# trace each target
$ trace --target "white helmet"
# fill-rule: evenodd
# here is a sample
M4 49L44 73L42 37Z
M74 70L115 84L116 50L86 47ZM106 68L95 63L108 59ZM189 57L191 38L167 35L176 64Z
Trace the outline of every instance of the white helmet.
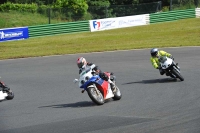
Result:
M81 67L86 66L87 63L85 58L81 57L80 56L77 60L77 64L78 68L83 68Z

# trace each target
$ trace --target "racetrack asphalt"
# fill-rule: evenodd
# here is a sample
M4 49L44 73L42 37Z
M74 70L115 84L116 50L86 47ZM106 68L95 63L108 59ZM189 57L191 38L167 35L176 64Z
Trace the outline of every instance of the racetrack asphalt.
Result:
M200 80L200 47L182 47L178 48L162 48L170 53L175 57L175 61L179 63L183 77L186 79L182 82L179 80L176 81L165 76L161 76L158 70L154 69L150 62L150 49L123 51L68 55L30 58L9 60L4 60L0 61L0 72L1 80L5 82L15 93L15 97L13 100L0 102L0 133L200 133L200 88L199 84ZM73 80L78 77L78 69L76 65L76 59L80 56L84 56L87 60L96 64L104 71L113 71L117 79L117 85L120 89L122 93L122 99L118 101L111 100L100 106L95 105L90 99L86 93L81 94L81 89L79 89L78 84L74 84Z

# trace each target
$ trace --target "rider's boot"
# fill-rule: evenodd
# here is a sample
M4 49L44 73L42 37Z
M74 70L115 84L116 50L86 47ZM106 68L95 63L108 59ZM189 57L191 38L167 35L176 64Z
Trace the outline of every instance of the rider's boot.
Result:
M110 83L109 81L111 88L111 89L114 93L116 91L115 84L111 81Z
M110 80L113 82L115 79L115 77L111 71L110 78Z
M111 89L114 93L116 90L114 83L110 83L110 84Z

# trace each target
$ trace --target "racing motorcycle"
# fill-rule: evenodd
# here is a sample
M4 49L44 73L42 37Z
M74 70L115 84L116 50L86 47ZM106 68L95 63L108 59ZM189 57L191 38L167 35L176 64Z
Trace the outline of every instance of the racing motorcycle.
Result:
M74 80L74 83L79 82L79 86L82 90L82 93L84 93L84 91L87 91L88 95L95 104L99 105L103 105L107 99L120 100L122 96L122 95L119 88L117 87L115 83L116 83L116 77L112 74L114 73L105 72L105 73L108 77L114 84L114 90L111 89L111 86L109 82L104 80L97 74L93 71L93 69L95 66L95 64L91 65L93 66L88 66L79 74L80 78Z
M0 81L0 101L7 100L12 100L14 97L14 93L12 91L4 82Z
M162 69L164 70L167 75L168 73L170 77L174 78L178 78L182 81L184 81L184 79L180 72L180 67L175 63L173 59L169 58L166 56L162 56L160 57L159 58L160 64Z

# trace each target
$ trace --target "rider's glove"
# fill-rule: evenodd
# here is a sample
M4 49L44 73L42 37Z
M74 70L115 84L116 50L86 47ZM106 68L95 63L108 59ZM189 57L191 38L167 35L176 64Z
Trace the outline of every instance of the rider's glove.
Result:
M157 69L162 69L161 66L158 66Z
M104 80L108 81L109 78L108 77L105 73L99 73L99 76Z

